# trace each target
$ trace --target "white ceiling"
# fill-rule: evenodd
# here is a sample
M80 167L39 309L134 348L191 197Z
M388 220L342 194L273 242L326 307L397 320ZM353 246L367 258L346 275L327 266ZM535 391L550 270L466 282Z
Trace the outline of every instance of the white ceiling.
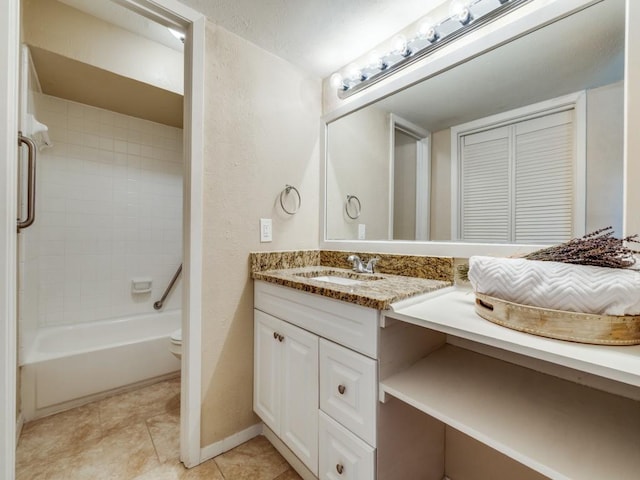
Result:
M448 0L179 0L184 4L202 12L213 22L320 78L324 78L356 58L365 54L378 44ZM82 0L59 0L64 3L127 29L156 40L178 50L181 46L160 26L127 11L122 7L110 1Z

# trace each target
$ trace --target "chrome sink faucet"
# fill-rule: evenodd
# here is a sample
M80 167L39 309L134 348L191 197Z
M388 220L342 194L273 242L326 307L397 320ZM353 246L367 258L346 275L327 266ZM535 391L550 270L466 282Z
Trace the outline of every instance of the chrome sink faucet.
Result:
M359 256L355 255L351 255L346 259L353 264L353 270L358 273L374 273L374 268L380 258L375 257L370 259L365 267L363 263Z

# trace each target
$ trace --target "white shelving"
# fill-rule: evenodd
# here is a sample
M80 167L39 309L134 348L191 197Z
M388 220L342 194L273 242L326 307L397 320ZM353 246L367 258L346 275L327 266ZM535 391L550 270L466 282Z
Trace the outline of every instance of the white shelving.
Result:
M640 403L456 347L447 345L406 370L380 382L381 390L476 439L552 479L638 479L640 469Z
M397 305L385 316L484 344L593 374L635 386L640 386L640 346L610 346L588 345L544 338L516 331L488 322L477 315L474 310L475 295L471 291L451 287L420 298L423 301Z

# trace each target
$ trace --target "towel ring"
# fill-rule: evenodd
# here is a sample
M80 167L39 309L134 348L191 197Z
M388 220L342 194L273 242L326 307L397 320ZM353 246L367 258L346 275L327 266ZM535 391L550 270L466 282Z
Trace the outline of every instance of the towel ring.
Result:
M345 211L348 217L353 220L358 219L361 213L361 203L358 197L354 195L347 195L345 206ZM352 203L352 201L356 201L357 205L355 205L355 214L353 215L350 213L349 208Z
M299 210L301 205L301 196L298 190L293 186L287 184L280 194L279 201L280 199L280 204L284 212L290 215L296 214ZM297 206L294 211L289 211L284 204L284 198L291 193L292 189L298 197Z

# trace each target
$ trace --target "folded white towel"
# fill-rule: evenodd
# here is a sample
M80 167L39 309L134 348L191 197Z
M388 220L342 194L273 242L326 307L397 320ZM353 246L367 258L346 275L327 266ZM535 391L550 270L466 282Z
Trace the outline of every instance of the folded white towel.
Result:
M609 268L517 259L474 256L469 259L469 279L475 291L504 300L537 307L585 313L619 315L640 315L640 272L635 270Z

